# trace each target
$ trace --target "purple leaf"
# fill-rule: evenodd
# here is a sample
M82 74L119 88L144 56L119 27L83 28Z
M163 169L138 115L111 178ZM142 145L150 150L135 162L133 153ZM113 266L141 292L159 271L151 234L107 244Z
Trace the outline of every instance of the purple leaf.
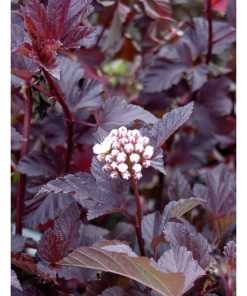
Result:
M226 245L224 247L224 255L226 259L228 265L234 268L236 267L236 242L234 241L228 241Z
M111 287L103 291L103 293L98 296L127 296L129 295L128 292L126 292L123 288L115 286L116 287Z
M172 174L168 184L167 194L169 195L170 200L179 200L182 198L187 198L192 195L190 185L186 178L185 177L179 170L175 170Z
M201 276L205 275L205 271L200 267L197 261L193 259L192 254L186 247L182 246L174 246L168 251L163 254L156 263L153 259L152 264L155 268L156 266L164 272L182 272L185 276L185 285L183 293L187 291L192 287L194 282Z
M20 283L14 270L11 269L11 287L13 287L21 291L22 291L22 288Z
M80 225L79 216L80 218L80 212L76 204L72 203L55 221L53 229L50 229L45 232L40 241L38 249L38 256L44 260L49 262L53 264L57 262L67 255L69 251L73 249L77 246L78 238L78 233Z
M39 151L32 151L27 154L20 160L17 168L19 173L25 174L32 177L43 176L47 178L56 176L61 172L62 168L62 164L61 160L60 155L56 153L51 150L43 152Z
M25 245L26 239L26 238L20 235L17 235L11 234L11 252L19 252L23 251Z
M173 247L182 246L186 247L188 251L191 251L195 260L197 260L200 266L205 269L209 264L210 259L209 255L211 248L207 241L200 233L192 232L183 224L174 222L168 222L165 226L163 231L166 239L170 242Z
M236 28L236 0L229 0L226 13L227 15L228 20L232 27Z
M124 98L120 97L112 97L105 102L101 111L99 114L99 127L106 133L110 132L113 128L117 128L121 126L125 126L131 123L136 120L140 120L146 123L154 123L158 120L153 114L145 110L141 107L133 104L128 104ZM97 130L96 136L99 134Z
M218 218L223 217L229 215L234 215L236 210L235 175L230 171L226 165L221 164L208 171L204 176L205 181L206 185L195 184L193 190L194 195L207 201L207 202L204 206L214 217Z
M154 146L156 149L166 142L167 139L179 128L189 119L192 113L193 109L193 102L191 102L183 107L177 108L169 112L164 114L162 118L156 122L153 126L148 132L148 136L150 137L152 146Z
M25 141L25 140L22 135L18 132L16 130L14 127L11 127L11 150L20 150L22 142Z
M70 266L79 266L85 268L92 268L97 270L106 271L122 275L139 282L159 292L165 296L180 295L184 287L184 277L179 273L164 273L151 266L150 261L147 257L139 257L126 245L121 242L115 241L104 241L106 242L97 243L90 247L81 247L70 254L60 262L60 264Z
M44 225L50 221L55 219L75 200L70 196L62 194L55 194L51 193L45 197L37 198L33 198L30 202L26 202L26 209L32 209L31 213L27 214L24 218L24 223L28 228L36 229Z

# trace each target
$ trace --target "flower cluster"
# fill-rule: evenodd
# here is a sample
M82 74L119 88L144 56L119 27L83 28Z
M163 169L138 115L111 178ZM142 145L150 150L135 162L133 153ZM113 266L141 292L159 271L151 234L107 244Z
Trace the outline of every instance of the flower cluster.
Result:
M95 144L93 148L93 152L97 155L97 159L105 165L101 168L106 172L109 172L112 178L116 178L121 177L126 180L130 179L132 175L138 181L142 176L142 169L150 167L150 159L152 158L154 151L153 147L149 145L150 141L148 137L142 136L138 130L129 130L125 127L121 127L118 129L113 129L105 139L102 143Z

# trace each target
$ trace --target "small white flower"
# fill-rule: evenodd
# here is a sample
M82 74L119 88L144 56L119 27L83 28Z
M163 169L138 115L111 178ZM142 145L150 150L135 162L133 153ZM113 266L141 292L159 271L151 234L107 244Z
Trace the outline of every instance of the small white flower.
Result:
M101 150L102 152L101 146L102 145L98 143L94 145L93 148L93 152L96 154L101 154L102 153Z
M124 147L124 151L129 154L133 152L134 150L134 145L130 143L126 144Z
M128 136L128 142L134 144L136 143L136 140L134 136L132 135L130 136Z
M144 159L148 159L148 160L152 158L154 152L154 148L151 146L146 146L144 151L143 153L143 157Z
M112 143L114 139L109 137L107 137L101 144L101 153L105 154L109 152L111 148Z
M101 162L105 162L105 155L103 154L99 154L95 157Z
M128 137L132 136L132 132L133 134L132 130L128 130L127 135L128 133Z
M112 171L110 175L112 179L117 179L119 177L119 173L117 171L113 171L113 173Z
M127 156L124 152L120 152L117 156L116 158L117 162L122 163L120 162L125 162L127 158Z
M148 137L144 136L143 138L142 136L143 145L145 146L149 145L150 141L150 139Z
M122 128L121 126L118 130L118 133L119 137L123 138L121 137L127 137L128 133L127 132L127 128L122 126Z
M118 132L126 132L127 134L128 131L126 127L124 126L122 126L118 128Z
M135 151L139 153L142 153L144 149L144 147L142 143L139 143L135 144Z
M135 164L134 164L132 168L135 173L137 173L141 172L142 168L141 164L137 163Z
M121 148L121 144L117 141L114 141L112 144L112 148L118 150Z
M111 172L112 170L112 169L111 165L107 164L103 166L102 169L104 172Z
M117 169L118 165L119 164L115 161L114 160L111 164L111 166L115 171Z
M140 173L135 173L134 176L135 180L140 180L142 177L142 173L138 172Z
M119 172L124 173L128 170L128 167L126 163L122 163L118 165L118 168Z
M142 166L145 168L147 168L151 166L151 164L150 160L145 160L142 162Z
M126 173L122 173L122 176L124 180L129 180L131 176L130 172L128 171L124 172Z
M132 153L130 156L130 161L133 163L138 163L140 159L140 155L136 153Z

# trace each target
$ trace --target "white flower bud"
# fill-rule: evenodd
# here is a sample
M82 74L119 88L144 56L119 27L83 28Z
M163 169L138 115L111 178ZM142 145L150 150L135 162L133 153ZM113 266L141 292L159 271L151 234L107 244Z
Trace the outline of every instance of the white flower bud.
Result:
M127 158L127 156L124 152L120 152L117 156L116 158L117 162L122 163L120 162L125 162Z
M142 177L142 173L138 172L140 173L135 173L134 176L135 181L136 180L140 180Z
M132 168L135 173L140 173L142 169L142 168L141 164L137 163L135 164L134 164Z
M142 143L139 143L135 144L135 151L139 153L142 153L144 149L144 147Z
M107 163L111 163L114 159L112 155L110 154L109 154L105 156L105 160Z
M111 164L111 166L115 171L117 169L118 165L119 164L115 161L114 160Z
M111 172L112 170L112 169L111 165L107 164L103 166L102 169L104 172Z
M123 163L122 163L118 165L118 169L121 173L125 173L128 169L128 168L127 164Z
M131 135L132 136L128 136L128 142L134 144L136 143L136 141L135 137Z
M136 139L138 139L141 135L139 131L140 130L135 129L133 130L132 131L132 136Z
M151 164L150 160L145 160L142 162L142 166L145 168L147 168L151 166Z
M105 162L105 155L103 154L99 154L95 157L101 162Z
M127 137L128 133L127 132L127 128L123 126L118 129L118 133L119 137L123 138L121 137Z
M124 146L129 143L129 140L126 138L121 138L120 140L119 138L119 143L123 146Z
M130 172L128 171L124 172L126 173L122 173L122 176L124 180L129 180L131 176Z
M110 175L112 179L117 179L119 177L119 173L116 171L112 171Z
M109 135L112 137L117 137L118 135L118 130L117 129L113 129L113 131L112 129Z
M114 141L112 144L112 148L118 150L121 148L121 144L117 141Z
M111 151L111 155L114 157L116 157L119 153L120 151L116 149L114 149Z
M148 137L144 136L143 138L142 136L143 145L145 146L149 145L150 141L150 139Z
M128 137L132 136L132 132L133 134L132 130L128 130L127 135L128 133Z
M143 154L142 153L144 159L148 159L148 160L152 158L154 152L154 148L151 146L146 146L144 151Z
M130 156L130 161L133 163L138 163L140 159L140 155L136 153L132 153Z
M129 143L124 146L124 150L127 154L131 154L134 150L134 145L130 143Z
M101 150L102 152L101 146L102 145L98 143L93 146L93 150L94 154L98 154L102 153Z

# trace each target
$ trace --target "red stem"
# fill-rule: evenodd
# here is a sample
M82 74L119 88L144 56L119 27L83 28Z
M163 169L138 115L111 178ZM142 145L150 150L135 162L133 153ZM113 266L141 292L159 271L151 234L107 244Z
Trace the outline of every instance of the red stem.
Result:
M24 91L24 96L25 100L23 101L24 105L24 116L23 131L22 135L27 140L23 141L20 155L21 159L28 151L29 147L30 123L31 123L32 109L32 98L31 91L29 87L27 87ZM25 193L26 175L22 174L20 174L18 184L18 188L16 208L16 234L22 234L22 221L23 211L24 205Z
M70 161L72 153L73 147L73 117L58 87L51 76L50 75L47 71L43 69L43 72L46 79L50 87L52 92L54 92L55 96L60 104L62 108L66 118L67 122L67 148L66 167L66 171L70 170L69 169Z
M142 211L140 198L139 194L136 180L132 177L131 178L131 182L134 193L136 204L137 209L136 214L135 228L139 246L140 250L142 256L145 256L144 241L142 237L141 220L142 222Z
M213 0L207 0L207 4L206 11L208 23L208 50L207 54L206 63L209 64L211 57L212 53L213 41L213 32L212 15L212 5L211 1Z

